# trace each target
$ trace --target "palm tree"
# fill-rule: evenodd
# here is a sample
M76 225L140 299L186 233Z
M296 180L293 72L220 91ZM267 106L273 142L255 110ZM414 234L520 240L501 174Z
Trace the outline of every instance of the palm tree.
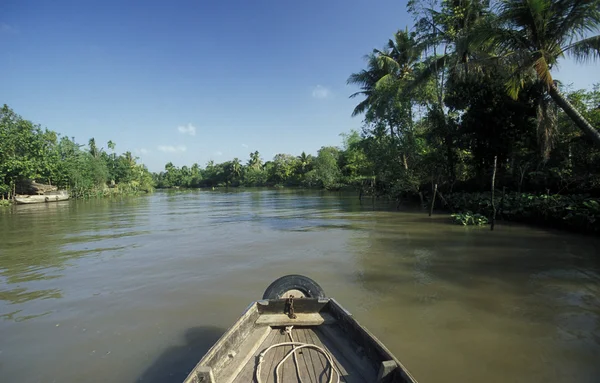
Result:
M357 73L351 74L347 81L348 84L360 86L360 91L352 94L349 98L354 98L360 96L364 96L364 100L359 103L354 109L352 113L353 117L377 108L381 97L377 90L377 84L382 78L388 74L386 70L380 67L380 62L375 52L370 54L371 55L366 56L367 64L367 69L364 69Z
M358 104L353 111L352 116L365 113L368 120L383 119L389 125L391 137L394 137L394 129L399 123L395 115L398 108L400 90L413 73L420 58L422 50L415 40L415 34L404 31L396 31L393 39L389 40L384 50L374 50L367 58L367 68L357 73L352 74L347 81L348 84L360 85L361 90L351 95L350 97L364 96L366 98Z
M589 35L600 31L600 0L505 0L501 5L497 23L478 32L482 44L488 44L499 51L500 59L505 61L510 65L512 74L506 85L508 93L515 98L524 87L533 80L542 86L544 90L575 124L598 145L600 145L600 132L585 119L559 90L551 74L552 70L564 56L568 55L580 62L600 59L600 35ZM547 113L539 107L538 111L539 123L543 124Z
M416 65L419 63L422 52L422 46L415 41L416 33L409 33L407 29L404 31L399 31L395 33L393 40L389 39L384 51L375 50L380 68L384 69L386 73L383 77L378 80L378 84L389 82L394 82L400 80L406 80L411 78L415 70Z
M100 156L102 149L98 149L94 138L91 138L89 141L89 153L93 156L91 157L97 158Z
M250 168L256 169L260 168L262 164L262 159L261 161L260 155L258 151L254 151L256 152L250 153L250 158L247 164Z
M231 172L234 177L239 177L241 174L242 169L241 162L237 157L233 159L231 165Z
M310 155L308 155L303 151L300 156L297 157L298 161L298 164L300 168L300 172L301 174L305 174L307 172L307 168L310 163L311 163L312 159Z

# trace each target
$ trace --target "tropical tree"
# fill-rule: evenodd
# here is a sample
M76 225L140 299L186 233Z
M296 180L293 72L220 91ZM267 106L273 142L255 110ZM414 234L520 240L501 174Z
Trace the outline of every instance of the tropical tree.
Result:
M284 184L288 183L294 174L294 172L298 160L295 156L288 154L276 154L273 159L269 168L269 177L272 182L276 184Z
M352 117L369 112L376 114L382 109L382 104L385 104L385 99L378 90L377 85L381 79L388 74L386 70L380 66L381 63L376 52L373 52L366 56L367 65L367 69L364 69L359 72L351 74L347 81L348 85L359 85L360 91L353 93L350 98L361 96L365 98L353 109Z
M304 174L310 170L310 166L313 160L312 156L307 154L303 151L297 158L297 163L299 176Z
M551 72L557 66L560 59L567 55L580 62L600 59L600 35L596 34L600 29L600 0L506 0L501 3L497 21L478 31L479 43L488 44L496 49L502 62L510 66L512 74L506 85L508 93L516 99L519 93L525 86L533 81L539 84L542 88L565 113L596 145L600 145L600 133L569 101L559 90ZM553 115L549 113L542 97L538 101L538 126L543 130L548 130L555 126Z
M338 163L340 155L340 150L335 147L322 147L318 152L318 154L314 162L314 169L309 174L308 178L321 184L321 186L328 189L337 187L341 180L341 172Z
M232 160L231 165L231 172L233 179L238 179L242 174L242 165L240 160L237 157Z
M254 169L259 169L262 165L262 160L258 151L254 151L256 152L250 153L250 158L247 163L247 167Z

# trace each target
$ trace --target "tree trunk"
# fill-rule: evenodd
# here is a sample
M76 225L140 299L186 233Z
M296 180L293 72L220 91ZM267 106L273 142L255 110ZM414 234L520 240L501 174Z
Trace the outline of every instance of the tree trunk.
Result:
M406 153L402 155L403 165L405 170L408 170L408 166Z
M552 98L555 102L571 119L589 138L591 138L595 145L600 146L600 132L589 123L576 109L568 100L567 98L562 95L556 86L552 84L549 89L549 93Z

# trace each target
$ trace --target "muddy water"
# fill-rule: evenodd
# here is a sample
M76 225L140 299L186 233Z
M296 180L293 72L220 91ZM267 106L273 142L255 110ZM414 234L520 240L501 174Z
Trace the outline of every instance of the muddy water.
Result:
M450 225L444 216L431 219L421 212L395 212L381 207L361 206L354 196L286 191L160 193L140 198L47 204L0 209L0 381L5 382L172 382L180 382L206 350L273 279L290 272L311 275L376 335L399 357L420 382L476 381L499 382L600 381L600 242L593 238L522 226L499 226L496 232Z

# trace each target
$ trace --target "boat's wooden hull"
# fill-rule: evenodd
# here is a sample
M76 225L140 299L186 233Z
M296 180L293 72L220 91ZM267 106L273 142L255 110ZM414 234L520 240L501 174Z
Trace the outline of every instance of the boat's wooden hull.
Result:
M293 335L294 341L317 346L327 351L340 374L341 382L390 382L412 383L416 382L404 367L377 338L370 333L333 299L327 298L303 298L294 300L294 320L286 311L287 299L264 300L252 303L241 317L220 339L199 362L183 383L231 383L252 382L271 383L275 381L274 370L283 357L292 350L292 346L278 346L264 354L267 348L276 344L289 342L290 333L283 331L286 327ZM303 382L327 382L331 372L325 356L312 348L305 348L296 352L296 363L289 357L279 368L279 382L299 382L298 373ZM260 376L257 378L257 362L262 358Z
M19 204L28 204L43 203L54 202L65 201L69 199L69 195L65 193L64 194L42 195L20 195L15 197L15 202Z

